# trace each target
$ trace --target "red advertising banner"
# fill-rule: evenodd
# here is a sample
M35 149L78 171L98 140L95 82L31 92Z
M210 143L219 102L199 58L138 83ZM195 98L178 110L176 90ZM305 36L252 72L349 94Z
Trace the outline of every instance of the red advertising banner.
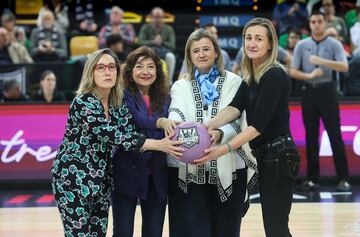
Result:
M49 179L52 162L63 136L69 106L68 104L58 105L38 105L30 104L28 105L0 105L0 180L22 180ZM350 171L350 175L355 176L360 176L360 103L356 104L341 104L341 129L347 152ZM301 155L302 161L300 175L305 175L306 166L305 149L305 133L302 120L301 110L301 106L295 104L290 106L291 112L291 131ZM321 125L319 140L320 150L321 176L334 176L336 175L332 157L332 153L328 137L326 132Z

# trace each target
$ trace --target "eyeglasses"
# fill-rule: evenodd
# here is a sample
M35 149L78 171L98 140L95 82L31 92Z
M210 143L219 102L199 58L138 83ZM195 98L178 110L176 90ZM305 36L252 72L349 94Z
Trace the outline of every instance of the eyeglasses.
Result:
M106 69L107 67L109 71L112 72L116 71L117 67L115 63L104 64L100 63L101 64L96 64L95 66L95 70L99 72L104 72Z

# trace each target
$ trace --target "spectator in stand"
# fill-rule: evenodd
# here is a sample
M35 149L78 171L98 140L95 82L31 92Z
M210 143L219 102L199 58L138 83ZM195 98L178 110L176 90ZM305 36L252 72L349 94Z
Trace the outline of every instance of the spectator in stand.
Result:
M22 93L20 85L18 81L14 79L10 80L6 80L3 84L3 94L1 99L0 97L0 101L3 102L16 102L27 101L28 99L28 97L24 94Z
M349 63L349 74L348 72L345 88L345 95L348 96L360 96L360 57L353 57Z
M106 38L106 47L111 49L116 55L121 63L124 62L125 62L127 55L124 51L124 45L122 37L118 34L112 34L107 37Z
M38 16L37 25L40 26L41 24L41 15L47 10L51 11L54 15L55 19L55 24L57 28L62 30L62 32L66 34L69 26L68 9L69 8L65 5L63 0L44 0L44 4L42 8L41 8Z
M280 35L287 32L290 27L296 28L300 30L305 31L307 24L308 13L305 4L299 0L285 0L285 1L275 6L272 17L274 23L277 27L279 34Z
M324 8L322 6L322 0L307 0L306 3L306 7L309 15L310 15L315 11L324 11ZM335 9L339 9L341 7L339 2L342 2L340 1L337 1L333 2Z
M319 11L321 6L321 0L308 0L306 4L306 7L309 15L312 15L310 14L314 11Z
M22 45L29 51L30 51L30 40L27 36L24 28L22 27L15 27L14 34L14 41L21 44Z
M279 46L278 45L278 49L277 60L281 63L288 67L291 65L292 56L283 48ZM233 67L232 68L232 72L236 74L240 74L241 64L242 59L244 54L243 47L241 47L238 51L238 52L234 61Z
M110 20L108 24L102 27L99 33L99 44L100 48L101 48L105 47L106 41L106 37L107 37L112 34L119 34L122 38L124 42L125 50L126 53L130 52L133 47L135 40L136 35L135 32L134 27L130 24L123 23L123 18L124 12L121 8L117 6L113 6L111 9L110 16Z
M45 10L41 16L41 25L33 29L31 33L31 54L35 62L36 61L62 61L66 60L67 56L67 43L64 35L60 29L55 26L54 17L53 13L51 11Z
M332 37L337 40L342 44L344 51L346 57L349 58L351 57L351 50L350 46L342 42L341 41L337 30L333 27L328 27L325 32L326 36ZM337 91L340 94L338 95L342 95L345 93L343 92L344 86L344 80L342 80L344 77L344 75L340 75L340 72L336 72L334 73L333 74L333 81L335 82Z
M14 33L15 29L16 19L15 15L11 12L9 11L7 11L3 13L1 17L1 25L7 29L8 30L11 37L10 36L10 40L15 40L15 35Z
M360 7L359 5L356 9L357 14L358 18L358 20L354 26L352 26L350 30L351 42L353 49L352 53L354 57L360 57Z
M172 83L173 77L175 71L176 59L174 52L176 48L176 43L175 32L172 26L171 26L163 22L164 17L164 13L163 9L159 7L154 7L151 12L151 16L152 22L143 25L140 30L138 40L138 45L145 45L153 48L160 58L164 59L167 64L169 73L169 78Z
M326 28L333 27L337 30L339 36L338 39L339 40L344 44L348 43L348 30L345 22L344 19L335 15L335 6L333 2L333 0L323 0L322 2L322 6L326 21L327 25Z
M93 4L92 0L76 0L75 11L75 15L74 13L75 18L75 22L76 28L72 31L71 36L87 36L96 35L97 33L98 25L94 22Z
M288 38L286 44L285 50L291 55L293 55L293 51L298 41L302 39L301 38L302 35L300 31L295 29L290 29L288 33Z
M338 40L342 43L345 53L346 57L350 57L351 55L351 49L349 45L345 43L341 42L340 38L341 38L338 33L338 31L334 28L336 27L330 27L326 29L326 35L334 38Z
M223 57L224 69L227 70L231 71L231 60L229 55L225 50L221 49L221 53ZM216 40L218 41L219 36L218 35L218 30L215 25L210 23L204 26L204 29L207 30L214 35Z
M17 42L21 44L27 48L29 51L30 47L30 41L27 37L25 31L26 30L22 27L16 26L16 20L15 15L11 12L6 12L2 15L1 20L2 26L6 28L8 31L10 35L9 36L10 41Z
M12 41L10 41L11 36L9 34L7 29L3 27L0 27L0 64L5 64L10 63L8 64L17 63L33 63L33 61L25 47L19 43Z
M285 50L292 56L293 55L293 51L298 41L302 39L301 38L302 35L300 31L296 29L291 29L288 33L288 38L287 38ZM292 82L291 95L291 97L297 97L301 95L302 89L302 82L301 82L290 77ZM291 62L292 61L288 62L287 66L290 67ZM280 56L282 50L278 50ZM281 48L282 49L280 46L279 49Z
M223 59L224 69L229 71L233 70L231 68L231 61L229 55L225 50L221 49L220 48ZM213 24L208 24L204 26L204 29L208 31L213 34L217 42L218 40L218 31L215 25ZM181 68L179 74L178 79L182 78L183 77L184 73L187 73L187 68L185 60L184 60Z
M65 96L63 92L56 90L56 86L57 80L55 75L54 72L50 71L51 70L47 70L42 73L42 74L40 78L40 89L32 96L32 100L35 101L44 102L48 103L66 101Z
M301 189L305 191L319 190L320 167L319 154L319 146L318 141L319 137L320 119L321 119L328 134L333 154L338 180L337 191L348 191L352 188L349 182L349 172L346 154L340 128L340 120L338 96L335 84L332 77L333 71L348 72L348 63L341 43L337 40L331 37L327 37L325 33L326 23L324 14L320 12L313 12L309 20L309 24L311 29L311 36L300 41L295 48L290 73L293 78L304 81L303 91L301 100L304 125L306 133L307 179L301 184Z

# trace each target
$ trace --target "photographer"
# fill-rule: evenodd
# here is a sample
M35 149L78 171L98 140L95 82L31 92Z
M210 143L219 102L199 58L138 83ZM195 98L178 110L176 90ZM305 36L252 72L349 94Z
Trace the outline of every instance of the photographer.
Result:
M36 61L62 61L66 60L67 56L67 49L66 40L63 32L58 28L54 24L54 16L52 12L45 10L41 17L41 25L33 29L31 33L31 54L35 62Z

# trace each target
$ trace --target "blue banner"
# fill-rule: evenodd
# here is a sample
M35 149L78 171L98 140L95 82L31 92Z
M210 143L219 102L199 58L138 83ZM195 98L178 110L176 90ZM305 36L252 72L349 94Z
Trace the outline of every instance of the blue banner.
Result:
M218 41L220 48L225 49L239 49L242 45L242 41L241 36L237 37L220 37L218 40ZM240 36L240 31L239 34Z
M218 27L242 27L249 21L254 18L254 15L224 15L212 16L206 15L204 16L200 16L200 25L213 24Z
M253 1L251 0L203 0L202 5L205 6L250 6L254 5Z

